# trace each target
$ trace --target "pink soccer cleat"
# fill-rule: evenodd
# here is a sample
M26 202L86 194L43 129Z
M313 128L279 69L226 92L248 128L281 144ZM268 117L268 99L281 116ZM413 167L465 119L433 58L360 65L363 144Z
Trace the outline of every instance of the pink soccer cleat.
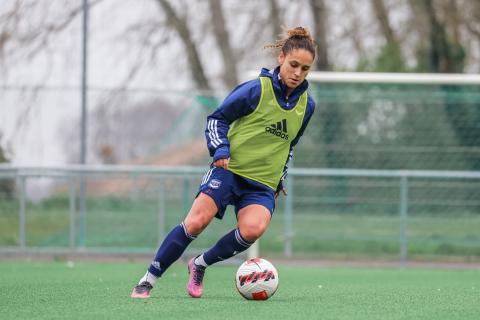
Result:
M135 286L131 294L131 298L149 298L150 296L150 291L151 291L153 287L149 282L145 281Z
M188 292L191 297L196 298L201 298L203 291L203 279L205 272L206 267L199 266L194 263L195 257L190 260L188 264L189 280L187 286Z

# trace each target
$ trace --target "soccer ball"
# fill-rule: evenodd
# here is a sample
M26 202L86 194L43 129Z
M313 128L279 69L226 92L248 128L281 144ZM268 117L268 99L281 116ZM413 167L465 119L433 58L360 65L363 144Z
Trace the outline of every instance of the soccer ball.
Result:
M267 260L259 258L254 258L248 260L241 264L236 273L236 286L239 292L245 299L252 300L266 300L272 296L277 290L279 282L278 273L275 267Z

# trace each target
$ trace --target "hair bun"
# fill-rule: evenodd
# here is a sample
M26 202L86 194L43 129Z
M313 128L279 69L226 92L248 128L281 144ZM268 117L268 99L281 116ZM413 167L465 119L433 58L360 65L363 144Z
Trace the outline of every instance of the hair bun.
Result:
M292 49L305 49L311 53L313 57L315 57L316 49L316 43L309 31L303 27L297 27L290 29L286 30L286 37L278 40L273 44L268 44L263 47L266 48L274 48L279 49L285 54L289 53Z
M309 31L302 27L298 27L291 29L287 30L287 34L289 38L293 37L297 37L308 38L309 40L313 40L313 39Z

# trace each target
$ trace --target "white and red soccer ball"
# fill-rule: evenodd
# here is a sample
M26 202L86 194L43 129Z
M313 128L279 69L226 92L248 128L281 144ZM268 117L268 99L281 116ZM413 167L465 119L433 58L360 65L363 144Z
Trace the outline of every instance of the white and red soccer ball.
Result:
M277 290L279 282L278 273L275 267L267 260L260 258L254 258L246 261L238 268L236 275L236 286L239 292L245 299L252 300L266 300L272 296Z

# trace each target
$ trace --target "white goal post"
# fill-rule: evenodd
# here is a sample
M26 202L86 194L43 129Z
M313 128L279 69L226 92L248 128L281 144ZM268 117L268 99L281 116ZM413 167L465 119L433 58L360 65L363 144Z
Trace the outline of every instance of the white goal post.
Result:
M480 75L472 74L450 74L414 73L380 73L358 72L322 72L314 71L309 73L307 79L314 82L341 83L384 83L407 84L435 84L458 85L476 85L480 84Z
M335 72L311 71L307 77L308 81L320 83L373 83L408 84L434 84L457 85L480 85L480 75L474 74L455 74L433 73L383 73L361 72ZM258 76L258 71L251 71L247 73L247 79L251 79Z
M315 71L311 71L307 77L307 80L312 83L334 83L357 84L361 83L366 84L383 84L428 85L466 85L471 86L476 85L480 85L480 75L474 74L456 74L434 73L385 73L363 72L337 72ZM247 254L248 258L258 257L260 253L259 250L259 239L248 249ZM258 77L259 72L253 70L245 73L245 81Z

